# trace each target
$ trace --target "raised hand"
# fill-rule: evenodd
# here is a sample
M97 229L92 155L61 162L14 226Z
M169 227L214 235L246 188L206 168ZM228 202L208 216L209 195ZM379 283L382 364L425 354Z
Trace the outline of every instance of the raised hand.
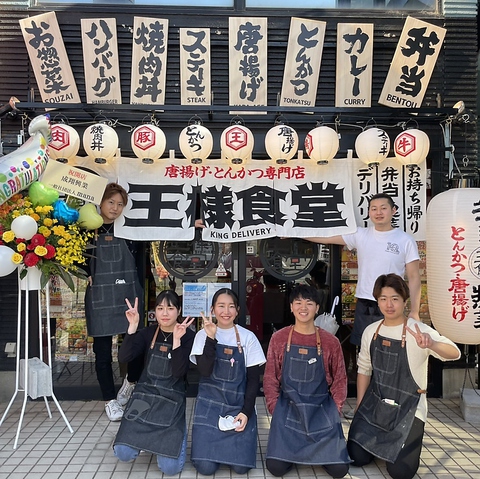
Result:
M186 329L192 324L196 317L192 317L192 319L189 315L182 323L176 323L174 327L173 336L174 340L176 339L180 340L184 335L186 333Z
M407 325L407 331L414 337L416 341L418 346L423 349L431 348L434 342L431 337L428 333L422 333L418 325L419 324L415 324L416 331L414 331L410 328Z
M215 339L216 332L217 328L217 326L213 321L211 311L208 318L205 316L203 312L201 314L203 322L203 327L208 337L212 338L210 339Z
M134 306L132 306L128 298L124 298L128 308L125 312L126 317L129 323L128 334L134 334L138 327L140 317L138 311L138 297L135 298Z

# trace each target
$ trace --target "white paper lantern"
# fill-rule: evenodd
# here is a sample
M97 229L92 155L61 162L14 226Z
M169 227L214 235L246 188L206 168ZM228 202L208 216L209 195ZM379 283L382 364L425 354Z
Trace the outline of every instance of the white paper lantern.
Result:
M198 165L208 158L212 151L213 147L213 137L210 131L202 125L198 124L191 124L182 130L179 136L179 143L180 149L185 158Z
M394 142L394 150L396 158L404 165L417 165L423 162L428 154L430 146L430 142L427 134L421 130L415 129L410 129L404 131L397 136Z
M355 142L355 150L358 157L362 162L370 166L379 164L386 159L390 150L390 139L388 135L384 130L375 127L373 128L369 128L358 135Z
M141 125L134 129L131 138L131 143L132 149L136 156L145 163L152 163L163 155L166 147L166 137L163 131L155 125L151 124L144 124L146 125Z
M295 130L289 126L284 124L280 124L271 128L267 133L265 137L265 146L267 153L271 159L275 160L279 164L284 164L289 160L294 157L298 149L298 136Z
M455 342L463 344L480 344L480 304L479 300L480 282L480 231L479 227L480 211L479 205L480 197L480 188L459 188L440 193L430 201L426 214L427 226L427 247L428 299L430 315L434 326L443 335Z
M222 152L224 153L226 159L230 160L235 164L240 164L250 158L254 147L254 137L251 131L243 125L231 125L222 132L220 143Z
M78 133L75 128L65 124L57 124L51 127L51 140L49 144L49 157L62 163L68 163L69 159L75 158L80 148L80 138Z
M119 142L117 133L113 128L103 123L98 123L88 127L85 131L83 137L83 145L87 155L97 163L103 164L112 159L115 155L117 151Z
M339 140L338 133L332 128L325 126L320 126L311 130L307 135L305 139L305 150L307 154L312 160L316 160L318 165L326 164L335 157L339 149Z

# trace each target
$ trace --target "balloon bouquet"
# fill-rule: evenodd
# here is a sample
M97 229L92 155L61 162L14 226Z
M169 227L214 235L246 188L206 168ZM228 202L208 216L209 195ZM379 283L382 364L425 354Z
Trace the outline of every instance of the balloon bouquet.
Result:
M30 185L27 197L20 194L15 195L0 206L0 276L9 275L19 266L21 280L27 274L28 268L37 267L42 271L41 286L44 288L51 274L58 274L73 291L74 285L71 275L85 278L85 273L80 266L85 263L85 254L94 230L103 224L103 218L97 213L95 205L88 203L77 209L77 200L70 198L63 200L59 199L59 193L54 189L37 181Z

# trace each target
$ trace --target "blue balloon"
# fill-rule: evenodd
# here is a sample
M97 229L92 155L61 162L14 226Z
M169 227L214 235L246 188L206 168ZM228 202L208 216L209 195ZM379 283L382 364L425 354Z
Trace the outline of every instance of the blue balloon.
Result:
M58 220L62 224L71 224L77 221L79 216L79 212L75 209L70 207L62 200L58 200L53 203L53 217Z

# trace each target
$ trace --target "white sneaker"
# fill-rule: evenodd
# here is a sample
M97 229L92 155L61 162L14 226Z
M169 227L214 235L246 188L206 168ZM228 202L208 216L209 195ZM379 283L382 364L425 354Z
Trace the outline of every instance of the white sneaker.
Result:
M131 383L125 378L121 387L118 392L116 400L117 400L120 405L121 406L125 406L130 398L135 387L136 383Z
M116 399L112 399L114 400L111 400L105 404L105 411L107 416L110 421L119 421L122 419L124 411L122 407Z

